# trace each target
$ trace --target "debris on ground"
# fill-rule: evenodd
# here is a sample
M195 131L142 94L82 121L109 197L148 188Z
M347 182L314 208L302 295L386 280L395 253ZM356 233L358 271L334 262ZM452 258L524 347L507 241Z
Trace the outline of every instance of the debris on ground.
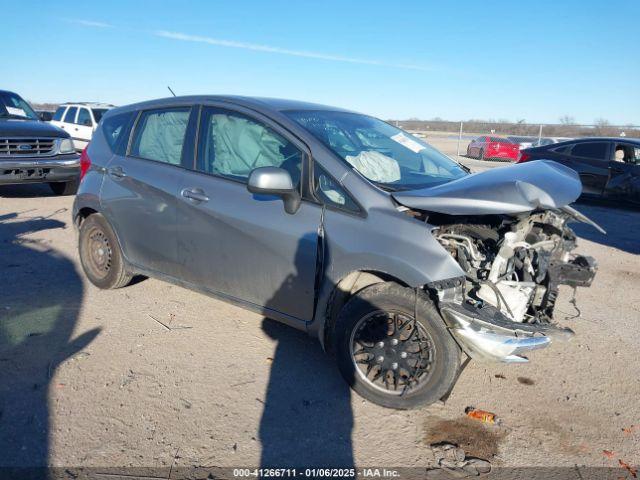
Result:
M490 460L498 454L499 445L507 434L504 429L496 426L488 426L465 416L454 419L446 419L435 416L430 416L425 419L424 428L424 443L428 446L447 443L454 444L464 449L467 456Z
M615 452L608 450L603 450L602 452L604 456L605 456L610 459L614 458L615 456Z
M634 431L635 430L640 429L640 425L631 425L630 427L626 428L622 428L622 430L625 435L629 435L633 433Z
M629 472L629 474L633 476L633 478L637 478L637 468L632 467L621 459L619 459L618 462L621 467Z
M502 374L494 374L495 378L500 379L506 379L506 376Z
M465 413L469 418L480 421L483 423L492 424L500 424L501 420L493 413L485 410L477 409L474 407L470 406L465 409Z
M445 478L445 476L454 476L458 478L473 477L489 473L491 470L491 462L478 458L467 456L465 451L457 445L450 443L444 442L430 446L433 454L436 467L427 470L427 478Z
M526 377L517 377L517 379L518 383L529 386L535 385L535 381L530 378Z

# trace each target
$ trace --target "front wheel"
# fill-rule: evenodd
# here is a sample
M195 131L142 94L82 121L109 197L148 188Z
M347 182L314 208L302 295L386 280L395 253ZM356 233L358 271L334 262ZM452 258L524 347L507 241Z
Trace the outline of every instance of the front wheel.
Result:
M381 283L367 287L352 297L339 314L335 332L335 350L339 368L343 377L356 392L366 399L385 407L400 409L410 409L434 403L446 395L456 381L460 365L460 349L447 330L434 304L424 295L417 295L414 290L391 283Z

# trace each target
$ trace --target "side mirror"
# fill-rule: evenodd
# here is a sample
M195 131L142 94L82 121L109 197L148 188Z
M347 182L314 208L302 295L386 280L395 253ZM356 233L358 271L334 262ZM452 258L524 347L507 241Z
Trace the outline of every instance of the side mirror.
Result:
M42 111L44 112L38 112L38 116L41 121L45 121L47 122L52 120L52 116L51 112Z
M248 180L247 188L249 192L256 194L273 195L279 196L283 199L285 211L290 214L296 213L299 208L301 201L301 197L299 192L293 184L291 176L289 172L281 168L273 167L260 167L251 171Z

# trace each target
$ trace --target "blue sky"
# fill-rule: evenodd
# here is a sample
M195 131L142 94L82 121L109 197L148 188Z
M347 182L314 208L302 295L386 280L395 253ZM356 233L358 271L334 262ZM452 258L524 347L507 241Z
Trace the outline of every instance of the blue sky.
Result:
M561 115L570 115L583 124L602 117L615 124L640 124L640 32L638 28L639 0L579 1L423 1L298 0L122 1L86 2L25 0L3 4L3 26L0 32L2 59L0 88L14 90L35 103L92 100L120 104L167 96L167 84L178 94L235 94L293 98L346 107L385 118L501 119L556 123Z

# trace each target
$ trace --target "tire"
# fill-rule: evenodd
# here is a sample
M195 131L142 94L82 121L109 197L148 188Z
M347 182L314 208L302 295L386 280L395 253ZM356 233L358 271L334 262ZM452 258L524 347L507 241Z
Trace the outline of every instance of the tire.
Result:
M396 409L410 409L431 404L444 397L451 389L457 379L460 366L460 349L449 333L433 302L423 294L416 297L415 290L392 283L378 283L362 290L352 297L340 312L335 329L334 348L340 373L354 391L366 399L381 406ZM428 370L418 373L417 365L427 366ZM376 376L385 369L384 374L376 380ZM385 383L384 378L398 380ZM417 311L418 319L414 321L414 311ZM408 340L397 340L403 336Z
M78 180L74 180L69 182L51 182L48 184L54 194L62 196L70 195L74 195L77 191L79 184Z
M486 159L484 155L484 150L480 148L479 153L477 158L480 160L486 160Z
M89 216L81 223L79 235L79 256L84 271L89 280L97 287L103 289L114 289L123 287L129 284L133 275L127 271L122 252L116 236L106 219L100 214L96 213Z

